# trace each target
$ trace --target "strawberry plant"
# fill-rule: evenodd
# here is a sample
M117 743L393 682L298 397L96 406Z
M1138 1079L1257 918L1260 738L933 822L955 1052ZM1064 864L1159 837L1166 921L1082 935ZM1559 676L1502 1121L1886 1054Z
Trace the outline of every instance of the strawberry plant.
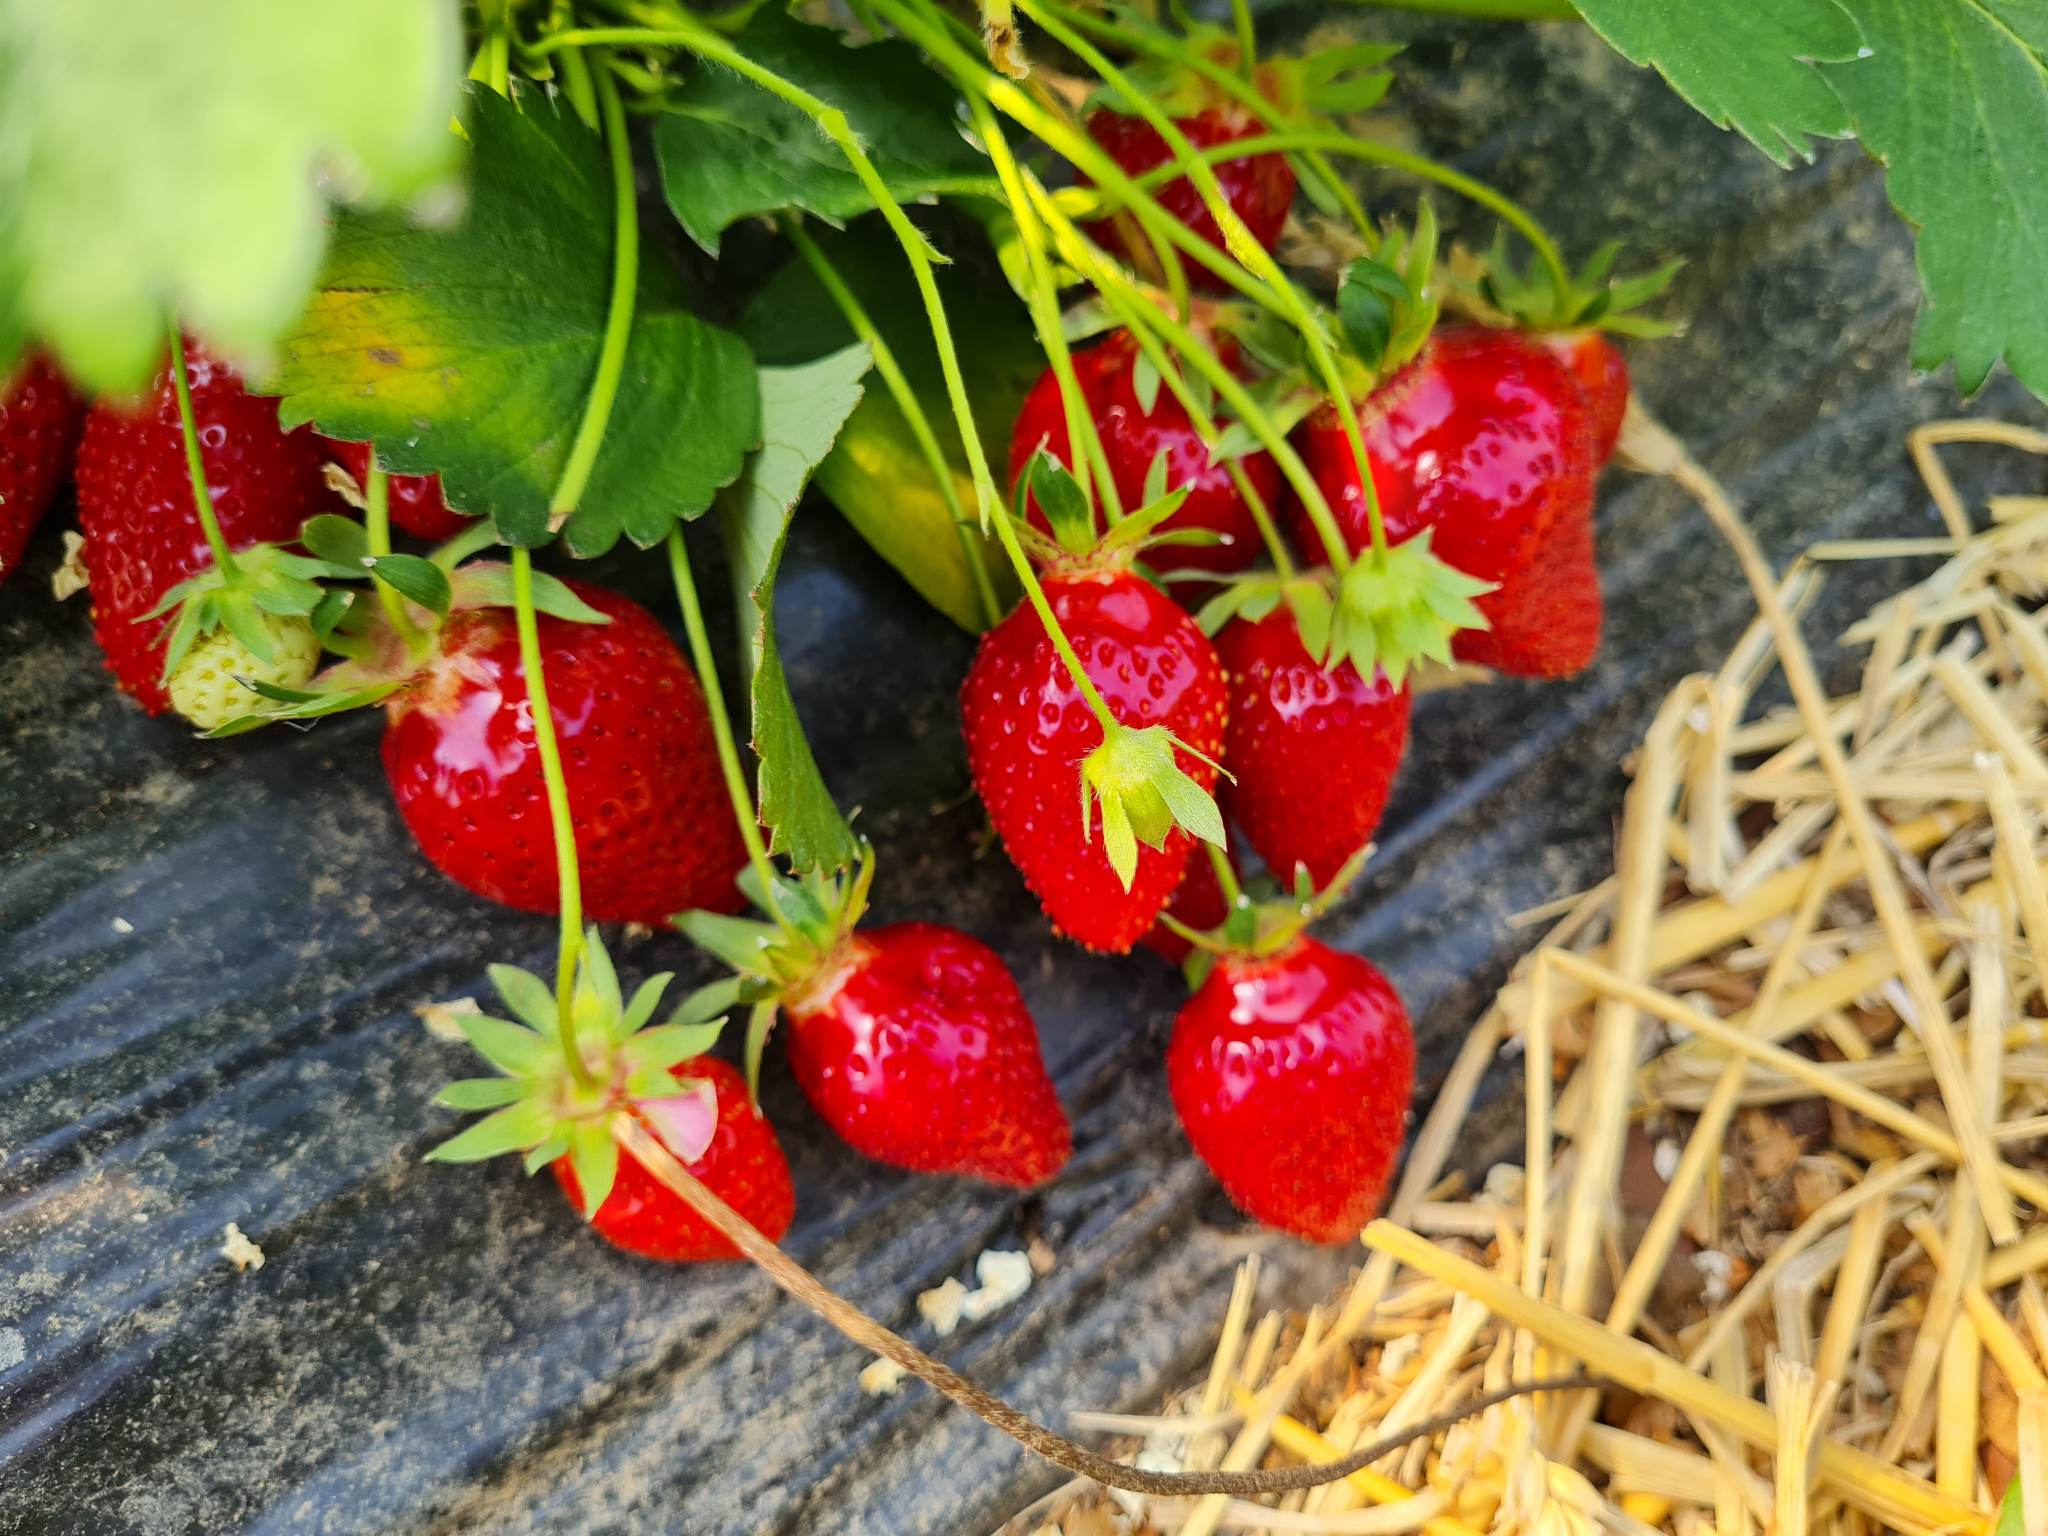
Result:
M867 923L891 850L862 836L805 733L778 640L776 586L796 513L813 486L934 609L979 638L958 690L965 778L1053 934L1113 955L1148 945L1191 976L1163 1073L1194 1149L1252 1217L1320 1243L1348 1240L1374 1215L1396 1159L1415 1065L1406 1009L1382 973L1306 932L1363 864L1409 742L1413 683L1453 662L1547 680L1585 670L1601 643L1595 483L1631 419L1625 339L1663 335L1669 266L1624 276L1610 247L1570 267L1556 238L1504 192L1356 125L1395 85L1398 50L1373 42L1273 55L1240 4L1229 28L1066 0L855 0L845 29L773 5L716 14L672 0L342 1L309 22L247 0L152 8L0 2L0 579L71 471L94 627L119 689L218 737L378 708L394 807L428 865L494 903L559 919L553 978L494 966L503 1012L457 1018L495 1074L455 1081L439 1103L483 1116L436 1147L438 1162L523 1154L611 1244L655 1260L749 1259L840 1326L1066 1467L1134 1478L1023 1419L835 1299L776 1248L802 1198L756 1094L777 1029L797 1086L833 1134L873 1161L1027 1189L1060 1177L1073 1144L1022 985L983 939L942 923ZM1914 355L1975 389L1999 355L2036 391L2048 388L2048 314L2025 275L2043 184L2009 168L2039 148L2046 40L2017 5L1813 0L1775 8L1582 0L1600 33L1781 160L1853 128L1888 165L1893 198L1918 230L1927 298ZM725 970L663 1014L670 974L622 982L605 924L693 941ZM656 561L674 594L672 615L568 573L599 554ZM734 587L738 646L714 646L695 572L714 537ZM1486 251L1446 248L1436 206L1455 198L1498 227ZM1262 1473L1128 1481L1156 1492L1254 1491Z

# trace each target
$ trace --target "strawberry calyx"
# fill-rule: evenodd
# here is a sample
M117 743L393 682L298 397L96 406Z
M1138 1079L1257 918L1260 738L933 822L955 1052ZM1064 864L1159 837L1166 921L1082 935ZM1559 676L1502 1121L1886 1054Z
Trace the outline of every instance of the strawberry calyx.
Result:
M1333 669L1348 662L1367 679L1378 668L1397 689L1420 661L1452 662L1452 641L1459 631L1489 627L1473 600L1495 588L1451 566L1431 550L1432 529L1425 530L1380 552L1366 550L1340 576L1325 568L1284 577L1265 571L1232 578L1196 614L1196 623L1212 636L1234 619L1258 622L1285 603L1296 621L1305 650L1321 666Z
M1618 241L1601 245L1567 281L1558 282L1532 254L1527 266L1518 266L1509 251L1505 229L1499 229L1485 256L1462 252L1454 259L1452 283L1460 307L1480 320L1542 332L1602 331L1644 339L1668 338L1682 329L1682 321L1660 319L1638 312L1643 305L1662 295L1684 263L1680 258L1631 276L1616 276L1613 270L1623 248Z
M320 585L318 578L353 575L316 556L301 555L276 544L258 543L236 552L232 567L209 562L200 572L167 590L155 606L134 620L139 623L175 615L169 622L162 679L167 685L198 642L224 627L259 662L269 666L276 661L277 631L265 618L298 620L323 636L338 617L343 600Z
M1143 727L1114 724L1081 764L1081 812L1084 837L1092 841L1095 813L1099 809L1104 852L1125 891L1130 889L1136 873L1138 842L1159 850L1177 827L1219 848L1225 844L1225 828L1214 798L1180 766L1177 753L1185 752L1223 770L1160 724Z
M1305 866L1296 865L1290 885L1284 888L1273 876L1262 877L1241 890L1234 878L1223 883L1229 911L1223 922L1212 930L1197 930L1162 912L1159 921L1193 946L1183 970L1191 992L1199 989L1218 958L1257 959L1270 957L1286 951L1345 893L1367 864L1375 846L1369 843L1355 851L1328 883L1318 890Z
M715 1089L708 1081L678 1077L672 1069L708 1051L722 1028L734 989L717 982L686 997L659 1025L652 1022L674 975L657 973L626 999L611 960L594 925L579 952L569 1020L562 1019L555 993L539 976L518 967L493 964L488 972L511 1018L451 1010L452 1020L499 1075L460 1079L443 1088L435 1102L452 1109L490 1112L426 1154L429 1161L471 1162L521 1152L529 1175L568 1155L589 1217L593 1217L610 1193L619 1167L613 1121L623 1113L643 1124L685 1165L699 1160L710 1145L718 1123Z
M251 679L249 685L263 705L211 729L211 736L236 735L277 720L304 720L380 703L406 685L431 677L437 668L459 667L461 659L445 657L435 642L451 615L474 609L514 606L511 567L491 560L452 565L465 549L476 548L477 532L468 530L430 557L369 553L363 528L347 519L326 514L308 521L302 537L330 579L380 582L400 595L403 625L365 589L327 592L315 627L327 649L341 658L297 688ZM533 586L536 611L576 623L608 623L608 617L589 605L559 578L535 571Z
M1186 501L1193 486L1166 488L1167 458L1163 450L1150 464L1143 492L1143 505L1127 513L1105 532L1097 532L1095 517L1078 480L1047 448L1040 446L1017 484L1014 515L1020 542L1040 567L1066 575L1130 567L1149 548L1217 544L1220 536L1208 528L1161 529ZM1052 531L1050 539L1030 525L1026 513L1034 500Z
M1255 58L1249 79L1250 88L1283 120L1309 113L1342 115L1368 111L1383 99L1392 83L1392 72L1384 67L1404 45L1359 42L1325 49L1307 55ZM1257 114L1215 79L1216 73L1243 74L1243 52L1236 33L1208 23L1191 23L1177 36L1162 27L1148 26L1145 30L1162 39L1171 38L1170 57L1151 57L1124 65L1122 74L1172 118L1185 118L1213 108L1231 111L1252 122ZM1087 105L1130 114L1122 93L1105 84L1092 95ZM1144 26L1134 13L1124 20Z
M1389 221L1384 227L1377 252L1352 258L1341 272L1336 298L1336 322L1345 355L1369 374L1369 384L1384 380L1417 355L1427 341L1441 310L1435 274L1440 232L1431 203L1421 199L1412 227Z
M672 926L731 968L734 974L718 985L729 988L730 1003L751 1008L743 1059L750 1094L757 1099L761 1061L779 1009L827 994L858 960L855 931L866 910L876 869L873 846L861 837L859 860L849 871L809 870L793 879L771 871L768 876L751 867L741 873L737 883L755 907L775 919L767 922L696 909L671 918Z

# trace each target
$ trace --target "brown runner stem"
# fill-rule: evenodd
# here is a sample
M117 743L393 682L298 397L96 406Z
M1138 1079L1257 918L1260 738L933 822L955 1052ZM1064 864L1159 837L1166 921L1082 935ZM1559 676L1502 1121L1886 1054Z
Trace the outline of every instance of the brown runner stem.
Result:
M1048 1462L1111 1487L1162 1498L1218 1494L1244 1498L1316 1487L1341 1480L1416 1441L1434 1436L1500 1403L1519 1396L1599 1385L1597 1379L1581 1372L1518 1383L1481 1396L1458 1409L1404 1429L1332 1462L1245 1471L1152 1472L1117 1462L1048 1429L898 1335L831 1290L704 1185L632 1117L620 1114L613 1121L613 1136L630 1156L729 1240L780 1287L864 1349L889 1359Z

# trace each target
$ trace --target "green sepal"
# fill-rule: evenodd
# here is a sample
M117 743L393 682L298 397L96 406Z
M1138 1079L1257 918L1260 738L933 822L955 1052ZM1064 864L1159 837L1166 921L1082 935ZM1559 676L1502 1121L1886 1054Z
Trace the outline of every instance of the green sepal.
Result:
M623 1041L645 1027L652 1018L674 977L673 972L663 972L647 978L635 992L630 1002L620 1012L611 1031L613 1041Z
M528 1086L522 1078L500 1076L456 1080L445 1086L436 1096L434 1102L444 1107L465 1111L478 1111L492 1109L513 1103L528 1095Z
M1163 380L1160 371L1149 354L1141 350L1132 364L1132 387L1142 415L1148 419L1154 414Z
M440 619L447 615L451 599L450 578L439 566L422 557L402 553L365 558L365 565L375 579L391 587L403 597Z
M308 617L308 621L317 637L325 644L331 642L337 628L347 618L355 594L340 590L328 590Z
M1494 586L1454 569L1430 550L1431 529L1381 553L1362 554L1345 575L1330 634L1328 666L1350 660L1361 676L1370 677L1375 666L1385 671L1392 685L1399 687L1418 660L1452 661L1451 642L1457 630L1489 627L1472 599L1492 590Z
M1611 275L1621 252L1620 242L1603 243L1562 287L1532 254L1526 266L1517 266L1510 251L1505 227L1498 229L1476 280L1465 285L1486 304L1517 325L1545 332L1596 329L1643 339L1667 338L1683 328L1682 321L1659 319L1639 313L1640 307L1663 294L1684 264L1680 258L1634 275L1617 278Z
M1166 491L1144 506L1130 512L1097 542L1096 549L1104 555L1135 555L1144 549L1162 544L1183 543L1189 541L1180 535L1159 532L1161 525L1177 513L1185 503L1192 489L1190 484ZM1213 535L1213 530L1188 530L1199 535Z
M589 925L580 953L572 995L577 1034L580 1039L586 1028L594 1028L609 1038L611 1031L610 1021L617 1018L626 1006L614 965L595 925Z
M300 541L309 552L320 559L344 567L361 566L369 557L368 533L360 523L337 514L323 513L308 519L302 527Z
M458 1017L459 1027L472 1046L495 1066L514 1077L534 1077L554 1058L557 1050L549 1037L519 1024L481 1014L465 1014Z
M1312 385L1299 367L1258 379L1246 386L1246 392L1269 420L1278 436L1284 439L1325 401L1321 388ZM1267 444L1248 422L1226 410L1227 421L1209 450L1212 461L1221 463L1266 450Z
M1117 724L1082 762L1080 794L1084 836L1091 833L1094 809L1099 807L1104 851L1122 886L1128 891L1135 876L1138 842L1158 850L1177 826L1196 837L1222 846L1225 836L1221 815L1212 796L1179 766L1175 749L1190 750L1161 725L1139 728Z
M666 1024L640 1031L625 1041L621 1047L621 1056L636 1068L662 1071L704 1054L713 1048L722 1031L723 1018L711 1022L696 1024Z
M448 578L450 610L463 610L488 607L513 607L515 603L510 565L493 561L462 565ZM610 617L583 601L564 581L544 571L532 572L535 611L575 623L608 624Z
M524 1151L545 1142L555 1131L555 1119L547 1105L530 1097L501 1108L434 1147L425 1155L428 1161L459 1162L480 1161L512 1151Z
M1383 67L1401 51L1403 45L1361 42L1321 50L1294 60L1280 60L1271 65L1290 73L1296 82L1294 93L1302 106L1329 116L1364 113L1380 103L1393 82L1393 73Z
M279 704L278 708L240 717L207 733L211 739L234 736L276 721L311 719L379 704L405 685L403 680L378 683L347 691L308 695L251 679L245 684L254 692Z
M743 975L725 977L694 990L679 1003L666 1022L670 1026L704 1024L722 1018L744 1000L748 991L763 985L758 980Z
M1370 366L1378 368L1385 357L1393 335L1396 307L1414 298L1404 276L1370 257L1362 256L1352 259L1343 270L1337 293L1338 316L1346 340L1353 352Z
M569 1133L569 1154L583 1200L583 1210L587 1219L594 1217L612 1191L618 1171L619 1149L611 1134L607 1116L578 1122Z
M559 1131L540 1144L528 1150L523 1160L524 1171L530 1177L568 1153L571 1147L568 1134Z
M773 925L702 910L692 910L671 918L671 924L692 941L735 970L751 976L768 977L770 958L778 932Z
M538 975L519 967L496 963L487 966L487 976L514 1017L548 1036L555 1036L558 1022L557 1002L553 990Z
M744 1049L744 1069L750 1099L758 1106L760 1074L767 1044L772 1032L779 1006L779 999L771 997L756 1002L750 1011Z
M1026 525L1029 502L1035 501L1061 548L1073 554L1084 554L1095 544L1095 516L1077 479L1045 447L1038 448L1018 489L1015 512L1019 527Z

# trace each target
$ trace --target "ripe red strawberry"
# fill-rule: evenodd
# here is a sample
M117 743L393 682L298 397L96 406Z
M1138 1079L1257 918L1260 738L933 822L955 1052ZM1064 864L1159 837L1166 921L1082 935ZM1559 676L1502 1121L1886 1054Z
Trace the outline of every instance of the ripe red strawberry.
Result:
M445 500L439 476L392 474L387 477L389 517L394 526L423 539L440 543L460 533L474 521L470 515L451 508ZM359 487L366 485L372 458L372 444L322 439L327 450L347 471Z
M1103 828L1084 825L1080 768L1105 737L1032 607L1024 603L984 636L961 690L966 742L973 779L1007 851L1057 929L1090 949L1126 953L1144 934L1179 882L1194 839L1175 826L1157 847L1141 846L1128 889L1110 864ZM1132 727L1164 726L1191 752L1213 759L1221 751L1225 713L1225 686L1213 647L1181 607L1125 568L1051 568L1042 584L1056 617L1117 722ZM1180 767L1206 792L1215 782L1216 767L1184 751L1173 754Z
M568 583L579 597L612 620L604 625L540 615L538 626L547 690L566 770L586 912L595 920L654 924L690 907L733 910L739 901L732 879L746 857L722 784L705 700L697 678L665 631L647 611L623 596L580 583ZM503 608L458 608L443 625L435 652L388 702L383 759L401 814L429 860L471 891L523 910L551 913L559 907L554 847L513 614Z
M18 565L23 550L70 468L85 409L48 358L33 353L0 383L0 583L4 583Z
M87 413L75 474L95 630L117 684L155 715L169 703L162 678L168 619L139 622L170 588L213 564L195 508L175 390L167 367L139 401L129 406L101 400ZM187 341L186 360L203 462L217 520L231 550L294 541L307 518L341 507L323 483L321 442L308 430L281 431L275 401L249 394L234 370Z
M1582 670L1597 649L1601 609L1593 546L1592 448L1583 394L1560 362L1518 332L1460 325L1437 332L1422 352L1362 403L1360 418L1389 539L1398 544L1426 528L1433 529L1433 552L1452 568L1498 586L1476 602L1492 628L1460 632L1453 646L1458 658L1505 672L1552 678ZM1325 405L1300 429L1299 448L1354 551L1368 547L1370 525L1352 451L1335 410ZM1297 535L1316 548L1314 529L1298 508Z
M1296 192L1296 176L1283 153L1263 153L1217 163L1212 168L1228 202L1255 238L1268 252L1277 246ZM1086 131L1127 175L1135 177L1174 159L1168 143L1141 117L1104 110L1093 111L1084 122ZM1174 119L1174 125L1197 150L1228 142L1261 136L1268 131L1252 114L1234 103L1208 107L1194 114ZM1182 176L1153 191L1153 196L1165 210L1214 246L1224 248L1222 233L1194 184ZM1118 222L1106 220L1091 227L1091 233L1107 247L1128 254ZM1214 278L1190 263L1190 280L1216 286Z
M1222 955L1200 988L1179 1011L1167 1058L1170 1093L1188 1139L1239 1208L1264 1223L1324 1244L1351 1240L1377 1212L1402 1144L1414 1069L1413 1037L1401 1001L1383 975L1367 962L1301 935L1272 956Z
M1393 687L1381 670L1368 683L1349 660L1332 667L1318 664L1304 647L1295 616L1284 603L1260 620L1234 619L1217 635L1217 648L1230 684L1225 761L1233 777L1220 790L1224 806L1283 885L1291 885L1296 864L1306 865L1316 887L1329 883L1376 829L1405 746L1410 714L1410 693Z
M1591 328L1571 331L1539 333L1543 343L1567 367L1586 399L1596 467L1606 464L1613 456L1630 395L1630 378L1624 355L1605 333Z
M1167 488L1192 487L1180 509L1162 525L1162 531L1205 529L1227 536L1230 542L1215 545L1159 546L1146 555L1154 569L1229 572L1249 567L1261 553L1257 524L1224 463L1216 461L1180 402L1162 385L1148 414L1136 389L1137 345L1128 332L1118 331L1102 342L1072 355L1076 376L1096 426L1121 503L1127 512L1144 503L1148 475L1157 456L1165 454ZM1041 445L1068 470L1076 468L1058 379L1048 367L1026 397L1012 431L1008 470L1014 491ZM1239 466L1268 507L1277 507L1281 483L1278 470L1268 453L1245 454ZM1238 352L1226 338L1218 338L1220 360L1234 368ZM1050 533L1044 513L1033 498L1028 508L1031 525Z
M1170 916L1191 930L1206 931L1220 927L1229 915L1229 906L1208 851L1199 847L1191 852L1183 876L1161 916ZM1141 941L1145 947L1174 964L1181 964L1193 950L1190 941L1159 920Z
M903 923L855 932L827 959L821 975L787 997L789 1060L809 1101L841 1137L864 1156L919 1172L959 1174L1023 1188L1036 1186L1060 1171L1072 1149L1070 1128L1042 1062L1035 1026L1013 979L995 952L971 937L937 924Z
M701 1055L670 1068L675 1078L710 1083L716 1093L717 1125L710 1144L700 1157L685 1164L691 1173L771 1240L780 1240L794 1217L794 1193L789 1166L771 1127L754 1103L741 1072L721 1059ZM669 1261L700 1261L742 1258L738 1249L628 1154L620 1154L614 1186L591 1220L597 1233L616 1246L647 1258ZM562 1192L576 1210L583 1210L583 1193L569 1155L555 1159L551 1168Z

